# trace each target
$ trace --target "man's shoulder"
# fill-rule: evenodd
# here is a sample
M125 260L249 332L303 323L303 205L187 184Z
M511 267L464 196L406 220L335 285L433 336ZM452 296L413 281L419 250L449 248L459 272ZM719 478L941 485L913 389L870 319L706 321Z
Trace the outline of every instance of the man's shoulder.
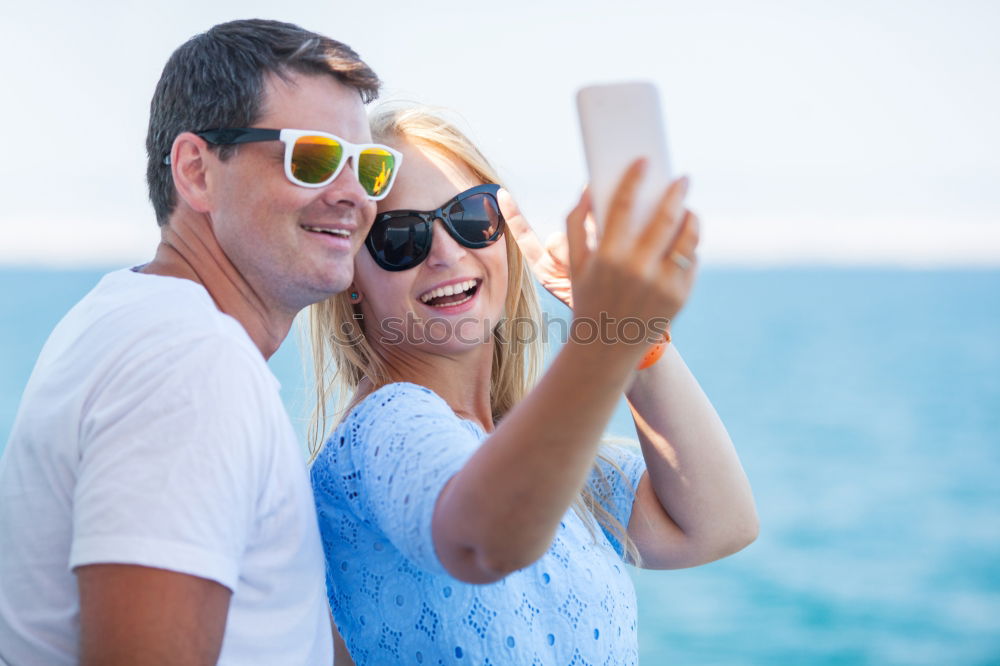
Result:
M121 270L106 275L62 320L53 335L53 343L74 346L82 344L95 352L102 349L109 353L142 354L143 350L173 348L204 342L209 344L228 345L254 356L260 356L245 330L235 319L219 311L211 297L202 285L186 279L143 274L128 270Z
M195 336L217 331L230 334L235 321L220 312L203 286L187 279L145 274L124 270L110 273L78 305L82 318L107 325L146 328L151 335L161 332L174 336L185 334Z
M207 366L225 366L242 381L249 379L269 385L274 381L261 354L241 325L233 318L219 311L208 293L201 285L188 280L118 271L106 275L95 288L73 307L52 332L39 357L33 380L44 383L47 390L58 384L102 386L112 383L121 385L124 377L184 376L190 379L209 371Z

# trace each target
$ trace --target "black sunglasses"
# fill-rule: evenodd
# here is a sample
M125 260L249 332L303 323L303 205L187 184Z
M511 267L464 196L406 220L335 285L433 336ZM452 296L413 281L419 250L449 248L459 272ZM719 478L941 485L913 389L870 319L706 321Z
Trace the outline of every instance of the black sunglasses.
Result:
M474 249L486 247L497 241L504 232L505 222L500 210L496 195L501 186L494 184L485 184L465 190L434 211L398 210L388 211L377 215L365 242L370 254L378 265L387 271L401 271L415 267L427 257L431 248L434 220L441 220L451 237L462 246Z

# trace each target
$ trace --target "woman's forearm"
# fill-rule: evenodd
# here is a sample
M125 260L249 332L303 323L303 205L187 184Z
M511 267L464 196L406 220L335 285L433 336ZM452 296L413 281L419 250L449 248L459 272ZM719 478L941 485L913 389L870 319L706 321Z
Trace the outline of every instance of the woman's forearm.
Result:
M648 477L654 493L646 496L656 499L670 520L660 522L659 534L648 526L659 524L654 520L647 521L637 541L646 566L659 567L692 566L723 557L744 547L757 537L758 521L751 489L732 442L716 411L674 346L670 345L658 363L638 373L627 393L648 470ZM652 514L660 507L637 507ZM629 526L639 525L643 522L635 520Z
M621 394L636 359L635 350L627 353L602 345L569 342L528 397L515 407L460 471L446 485L437 502L433 524L434 539L439 558L452 575L469 582L490 582L534 562L547 550L562 517L579 492L591 468L601 436Z

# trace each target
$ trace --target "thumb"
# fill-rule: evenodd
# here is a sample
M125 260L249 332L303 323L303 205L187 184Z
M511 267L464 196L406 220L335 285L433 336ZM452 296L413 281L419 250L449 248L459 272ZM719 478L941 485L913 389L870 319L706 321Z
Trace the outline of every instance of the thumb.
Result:
M511 195L506 189L499 189L497 199L501 213L507 226L529 264L535 264L543 254L544 249L538 238Z

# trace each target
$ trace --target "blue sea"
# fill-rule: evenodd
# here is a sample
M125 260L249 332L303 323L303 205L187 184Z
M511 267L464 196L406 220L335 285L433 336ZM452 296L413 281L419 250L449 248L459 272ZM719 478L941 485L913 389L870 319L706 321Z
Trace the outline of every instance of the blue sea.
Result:
M635 572L640 604L640 645L643 664L944 664L1000 664L1000 270L756 269L703 268L693 299L674 325L673 339L727 424L755 490L762 526L758 542L731 558L689 571ZM99 279L101 271L0 270L0 448L6 440L22 389L51 326ZM301 430L308 399L293 335L271 362ZM609 427L613 433L630 435L630 420L622 410ZM546 306L553 314L565 314L550 300Z

